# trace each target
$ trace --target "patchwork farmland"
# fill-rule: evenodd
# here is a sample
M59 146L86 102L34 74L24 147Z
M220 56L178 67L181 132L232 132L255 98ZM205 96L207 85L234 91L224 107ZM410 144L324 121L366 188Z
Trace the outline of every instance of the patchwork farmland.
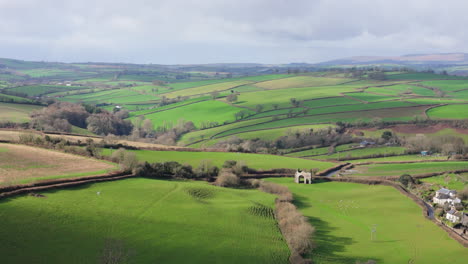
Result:
M0 200L0 238L4 260L9 263L104 263L103 258L116 252L129 263L203 263L207 262L246 263L294 263L309 258L315 263L460 263L468 257L466 248L430 219L424 218L417 204L389 186L325 181L322 177L334 180L390 181L432 206L431 199L437 189L444 188L457 190L462 200L459 212L466 212L468 186L465 175L468 170L467 78L401 69L342 69L300 70L280 68L263 72L252 69L236 72L230 68L202 69L168 67L159 65L67 64L20 64L5 60L14 73L0 80L0 184L4 190L17 187L26 194ZM311 184L294 184L292 179L295 169L318 175ZM113 171L132 179L99 178L100 183L78 182L77 178L99 175L110 178ZM462 223L451 224L439 217L454 232L462 233ZM44 189L25 190L17 184L34 186L45 184ZM67 187L50 185L52 180L71 182ZM291 218L303 224L290 227ZM281 210L287 210L290 218L281 216ZM291 239L292 230L301 230ZM312 235L304 239L299 233Z

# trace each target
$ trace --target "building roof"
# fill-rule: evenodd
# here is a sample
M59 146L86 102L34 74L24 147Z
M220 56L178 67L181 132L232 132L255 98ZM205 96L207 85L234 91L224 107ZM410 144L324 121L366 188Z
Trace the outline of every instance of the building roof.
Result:
M436 192L448 195L451 193L456 193L455 191L444 188L442 188Z
M454 215L457 211L455 209L452 209L446 213L449 214Z

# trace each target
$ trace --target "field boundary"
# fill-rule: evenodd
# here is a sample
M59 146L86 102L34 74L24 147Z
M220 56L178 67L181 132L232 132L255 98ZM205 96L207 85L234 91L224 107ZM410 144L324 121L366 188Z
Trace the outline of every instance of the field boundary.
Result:
M116 172L118 173L113 173L95 176L83 177L79 178L67 179L50 180L42 181L30 184L10 186L0 188L0 199L15 196L20 194L29 193L36 191L41 191L58 188L63 188L72 187L80 185L99 182L119 180L128 178L135 177L135 175L130 173L122 172Z

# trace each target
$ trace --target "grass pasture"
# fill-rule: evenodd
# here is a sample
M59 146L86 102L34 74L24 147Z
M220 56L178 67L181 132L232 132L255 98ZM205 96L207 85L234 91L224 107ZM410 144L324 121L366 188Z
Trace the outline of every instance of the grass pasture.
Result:
M240 109L220 101L214 100L209 101L205 101L183 106L168 110L145 115L145 118L150 119L156 127L166 124L171 123L175 126L180 119L187 121L192 121L199 129L203 123L216 122L221 124L225 121L234 121L235 117L234 114L240 111Z
M437 119L467 119L468 117L468 104L461 104L455 105L449 105L441 106L433 108L428 111L427 110L427 114L430 118Z
M255 139L260 138L267 141L272 141L279 138L279 137L287 135L291 133L306 131L311 129L315 130L327 129L328 127L332 127L335 125L323 124L317 125L311 125L297 126L278 128L262 130L253 131L236 134L228 136L221 138L217 138L212 140L208 140L198 144L193 145L190 147L208 147L213 145L220 141L229 139L231 137L237 137L243 139Z
M422 182L426 182L427 183L436 185L436 188L442 187L459 191L463 190L467 185L468 187L468 176L467 172L462 174L449 174L443 175L427 178L421 179Z
M107 239L114 239L121 242L125 251L131 252L129 263L282 263L288 263L289 250L283 239L272 214L275 196L254 190L240 190L215 187L203 182L181 181L167 181L138 178L89 185L70 189L41 192L46 198L22 196L0 202L0 216L2 220L0 232L2 263L102 263L99 258Z
M295 76L297 77L282 78L284 79L266 81L257 83L254 85L265 89L282 89L291 88L312 87L321 86L336 85L352 81L352 79L340 78L321 77L305 76Z
M468 89L468 80L441 80L437 81L428 81L422 82L419 84L430 87L438 88L443 91L448 92L458 91L459 90Z
M334 153L330 155L324 155L312 157L315 159L324 160L349 160L363 157L367 157L375 155L386 155L391 156L404 154L406 149L403 147L369 147L365 148L360 148L353 150L342 152Z
M10 91L22 93L26 94L29 96L38 96L46 94L54 93L59 92L70 91L74 90L87 89L86 87L77 86L53 85L32 85L30 86L21 86L8 89Z
M135 152L139 161L158 162L176 161L183 164L188 164L195 167L199 166L202 161L210 161L214 165L220 167L227 160L235 160L239 162L243 161L248 166L252 168L265 170L277 168L290 168L294 169L301 168L307 169L318 168L320 171L331 167L335 165L334 163L309 160L272 155L262 154L239 153L229 152L196 152L174 151L162 151L136 150ZM104 149L103 152L104 155L110 155L114 150Z
M241 80L237 80L239 81L224 82L220 83L212 84L190 88L185 89L172 92L166 93L164 95L169 98L175 98L179 96L191 96L203 94L206 94L217 91L222 91L232 89L236 90L235 89L236 87L252 83L251 81Z
M309 185L296 185L291 178L267 179L286 186L293 192L296 204L300 210L316 228L314 240L317 245L311 256L314 262L318 264L353 264L357 261L365 262L370 259L374 260L378 263L447 263L460 264L464 263L468 257L468 251L432 222L424 218L422 214L422 209L411 200L390 186L332 182L320 183ZM371 231L374 227L376 231L371 240Z
M28 146L0 143L0 148L4 149L0 153L0 185L22 184L40 180L72 177L89 176L103 174L109 171L118 169L115 164L96 160L79 156L38 148Z
M29 115L33 111L42 108L42 106L33 105L25 104L21 104L1 103L0 101L0 121L7 121L20 123L29 121L30 119Z
M449 161L445 162L432 162L416 163L394 164L376 164L356 166L353 170L357 171L351 175L354 176L374 176L378 177L387 176L399 176L403 174L408 174L412 175L419 174L439 172L452 171L457 170L468 169L468 162L464 161Z

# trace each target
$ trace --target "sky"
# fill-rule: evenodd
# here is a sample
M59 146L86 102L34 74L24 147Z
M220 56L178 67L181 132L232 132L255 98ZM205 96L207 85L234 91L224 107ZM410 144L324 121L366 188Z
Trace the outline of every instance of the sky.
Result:
M468 32L465 28L468 23L468 1L462 0L264 0L72 0L0 0L0 57L40 61L83 62L115 62L169 64L242 63L261 63L270 64L300 62L314 63L352 56L390 56L425 53L468 52Z

